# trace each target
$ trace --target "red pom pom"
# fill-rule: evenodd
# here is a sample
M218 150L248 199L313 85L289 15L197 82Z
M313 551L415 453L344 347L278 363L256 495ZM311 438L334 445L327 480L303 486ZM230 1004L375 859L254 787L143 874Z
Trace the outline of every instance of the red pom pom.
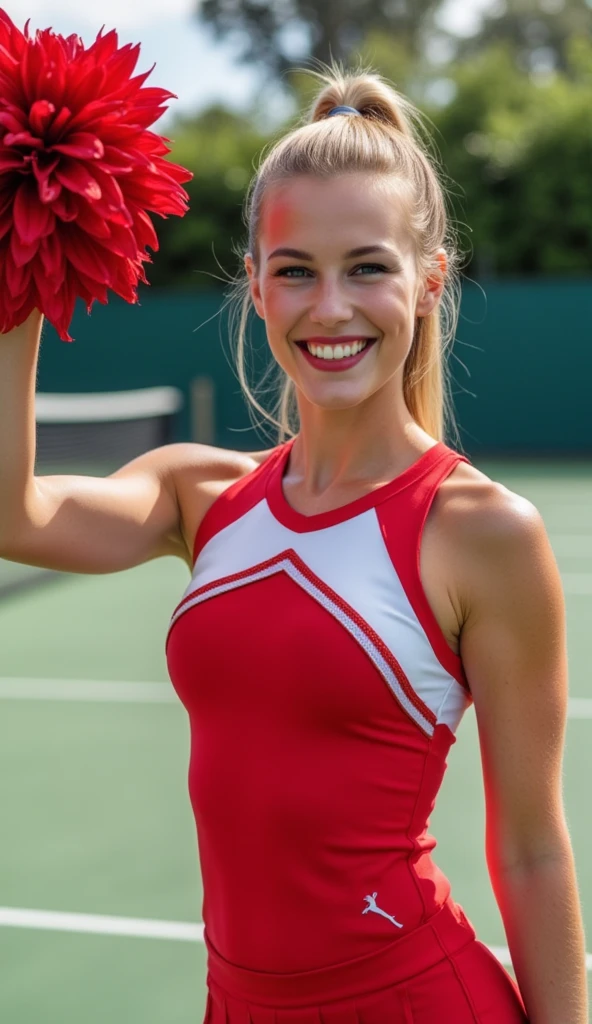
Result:
M175 95L165 90L143 86L151 71L132 77L141 46L118 46L117 32L101 33L87 50L78 36L63 37L47 29L30 36L18 30L4 10L0 10L0 331L5 332L24 321L35 307L42 311L63 340L72 341L68 331L77 296L82 297L89 311L95 299L105 304L109 288L130 303L137 302L137 281L146 282L143 263L151 261L145 247L158 250L157 236L148 213L185 215L189 196L180 184L192 178L191 173L163 157L170 151L166 140L147 129L166 109L166 102Z

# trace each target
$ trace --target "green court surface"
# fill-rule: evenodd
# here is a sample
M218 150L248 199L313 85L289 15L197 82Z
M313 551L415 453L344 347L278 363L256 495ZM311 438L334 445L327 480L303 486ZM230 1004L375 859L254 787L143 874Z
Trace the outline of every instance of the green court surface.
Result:
M185 714L168 683L163 647L168 619L189 578L182 563L167 559L110 577L61 577L42 586L10 591L0 603L0 793L3 826L0 847L0 1022L21 1024L201 1024L204 1002L205 955L199 927L201 896L195 835L187 793L188 732ZM484 470L534 501L543 513L563 576L567 599L572 695L565 768L566 805L577 859L590 948L592 944L592 829L589 788L592 777L592 684L589 667L592 645L592 470L586 464L483 463ZM452 880L453 892L474 922L482 939L492 946L505 947L503 930L488 881L483 852L483 802L474 714L469 712L460 730L431 828L439 840L435 858Z

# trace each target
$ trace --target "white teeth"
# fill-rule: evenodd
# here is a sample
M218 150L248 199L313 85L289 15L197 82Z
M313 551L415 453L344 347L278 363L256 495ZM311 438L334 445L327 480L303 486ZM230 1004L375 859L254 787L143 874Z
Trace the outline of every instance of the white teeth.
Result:
M338 360L356 355L366 347L368 343L367 340L361 339L350 344L342 345L338 344L334 346L326 345L323 346L312 343L307 343L307 350L316 357L329 360Z

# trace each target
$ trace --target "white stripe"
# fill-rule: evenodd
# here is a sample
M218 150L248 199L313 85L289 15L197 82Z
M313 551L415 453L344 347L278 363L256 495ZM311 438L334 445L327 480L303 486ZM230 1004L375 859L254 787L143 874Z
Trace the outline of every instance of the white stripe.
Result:
M227 581L212 587L205 592L199 594L186 601L176 610L171 619L169 627L169 633L176 622L185 612L206 600L253 582L263 579L276 574L286 567L284 562L277 562L270 566L247 575L242 576L238 579L231 581Z
M469 702L466 691L459 681L455 684L446 705L442 708L442 692L449 687L451 674L439 661L421 624L410 603L390 557L375 507L329 528L300 533L287 529L273 517L266 500L262 500L233 523L223 528L205 543L195 565L193 575L184 595L187 600L206 585L214 586L238 573L253 571L273 558L285 556L294 550L306 575L310 571L318 581L366 623L393 654L413 689L425 706L435 714L441 708L441 720L454 732Z
M172 686L168 683L148 682L120 682L93 680L7 677L0 679L0 700L25 700L124 703L168 703L178 705L179 701ZM592 698L573 697L569 699L568 714L569 719L592 719Z
M569 699L568 706L568 717L572 719L592 719L592 698L576 698L574 697Z
M510 953L508 947L492 946L488 946L489 949L496 958L506 967L511 967L512 963ZM585 957L586 971L592 971L592 954L586 953Z
M189 601L173 615L170 625L172 626L185 611L192 607L205 597L213 597L227 590L265 577L277 571L277 565L268 570L254 574L246 579L242 579L232 584L225 584L220 587L213 587L210 591L196 599ZM561 577L565 594L592 595L592 573L562 573Z
M203 941L203 925L190 923L158 920L140 919L73 913L65 913L5 907L0 907L0 926L42 930L151 938L193 942Z
M562 573L561 577L563 584L563 588L566 594L583 595L592 595L592 573Z
M507 967L511 967L512 963L510 953L508 947L492 946L488 946L490 951L500 963Z
M284 567L286 572L305 590L328 610L350 633L364 651L368 654L396 697L398 701L414 721L430 736L434 734L434 726L411 701L403 689L396 675L373 642L353 620L337 605L296 568L290 561Z
M191 942L204 942L204 927L202 923L179 922L149 919L124 918L111 916L56 912L5 907L0 907L0 927L12 927L35 930L42 930L162 939ZM512 966L508 947L489 946L490 951L504 966ZM592 972L592 954L586 953L586 969Z
M387 683L400 704L425 733L431 736L434 732L434 726L409 699L395 674L374 643L346 612L300 571L288 557L262 569L234 580L229 580L189 599L173 614L169 630L184 613L205 600L283 571L332 614L348 631L360 646L369 656Z
M0 678L0 699L9 700L22 700L125 703L180 703L171 684L152 682L131 682L67 679L20 678L19 677Z

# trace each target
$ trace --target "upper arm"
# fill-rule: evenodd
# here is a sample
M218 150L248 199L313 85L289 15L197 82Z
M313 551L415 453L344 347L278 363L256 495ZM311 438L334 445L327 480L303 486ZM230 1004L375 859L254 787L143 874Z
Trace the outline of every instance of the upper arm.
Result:
M200 487L206 487L212 478L223 476L227 453L201 445L173 444L145 453L106 478L79 476L40 476L34 478L27 499L25 511L2 553L11 559L58 570L87 573L108 573L128 568L162 555L177 555L192 564L179 498L180 491L194 501L196 517L199 512Z
M487 855L507 869L554 853L565 832L561 788L562 759L567 703L567 669L564 604L560 576L540 515L528 502L491 483L487 499L464 532L466 557L463 562L464 622L461 633L461 655L475 704L481 747L487 808Z

